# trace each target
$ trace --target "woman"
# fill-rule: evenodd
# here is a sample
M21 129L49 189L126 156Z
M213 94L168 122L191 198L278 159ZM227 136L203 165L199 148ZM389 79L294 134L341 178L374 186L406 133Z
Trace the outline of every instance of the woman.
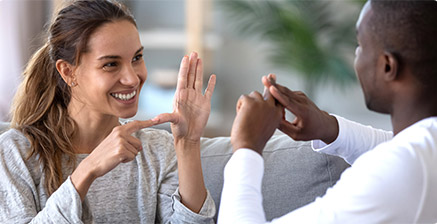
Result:
M214 204L204 185L200 160L200 136L209 116L211 96L215 85L215 76L211 76L207 90L202 95L202 62L195 53L183 58L179 74L173 113L160 115L152 120L120 124L119 118L133 117L137 112L139 92L147 77L147 72L142 56L143 51L134 19L121 5L105 0L84 0L75 2L60 11L50 28L49 40L31 59L24 73L24 80L15 99L13 111L12 129L0 136L0 223L92 223L127 223L184 222L198 223L211 222L215 212ZM143 128L171 120L173 136L164 131Z

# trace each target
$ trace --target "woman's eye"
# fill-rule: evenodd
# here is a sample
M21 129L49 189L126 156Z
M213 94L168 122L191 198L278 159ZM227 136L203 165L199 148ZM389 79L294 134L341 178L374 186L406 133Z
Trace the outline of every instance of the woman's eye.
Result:
M103 68L104 67L113 67L117 66L117 63L115 62L112 62L104 64Z
M143 56L144 55L140 54L136 56L135 56L132 61L134 62L137 61L141 60Z
M107 63L103 65L103 69L106 70L106 71L115 69L117 67L117 63L115 62L109 62L111 63Z

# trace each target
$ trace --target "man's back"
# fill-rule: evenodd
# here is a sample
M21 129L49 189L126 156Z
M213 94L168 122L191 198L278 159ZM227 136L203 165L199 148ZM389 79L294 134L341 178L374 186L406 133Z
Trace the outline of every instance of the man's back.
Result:
M372 149L364 153L353 163L352 167L343 173L341 179L332 189L328 190L327 194L317 202L324 214L330 214L331 220L326 217L317 221L322 222L339 222L344 221L378 223L392 223L405 222L409 223L424 222L435 222L437 217L437 117L431 117L418 122L399 133L392 139L378 145L373 149L372 143L353 133L366 133L370 127L349 125L347 130L341 130L338 140L319 151L336 151L338 155L347 158L350 152L357 151L357 147ZM380 136L386 133L375 131ZM345 125L340 123L340 129Z

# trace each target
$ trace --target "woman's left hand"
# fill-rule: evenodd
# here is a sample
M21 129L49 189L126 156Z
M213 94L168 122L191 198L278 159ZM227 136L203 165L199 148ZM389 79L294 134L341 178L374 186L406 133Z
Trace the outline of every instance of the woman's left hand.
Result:
M157 116L160 122L172 122L171 129L176 141L183 140L190 142L198 142L203 133L204 128L208 120L211 108L211 99L214 89L216 81L215 75L211 75L207 88L203 95L203 67L202 60L198 58L198 53L192 52L189 58L186 55L182 60L178 76L177 86L174 98L173 107L173 113L161 114Z
M173 113L160 114L154 119L158 119L157 123L172 122L171 128L174 137L176 153L178 162L179 190L181 201L185 206L194 212L198 213L201 209L207 196L207 192L204 183L201 165L200 154L200 138L202 135L210 113L211 99L214 90L216 79L215 75L211 75L206 89L204 94L202 93L203 81L203 69L202 60L198 58L197 53L193 52L190 57L186 56L182 59L173 105L174 106Z

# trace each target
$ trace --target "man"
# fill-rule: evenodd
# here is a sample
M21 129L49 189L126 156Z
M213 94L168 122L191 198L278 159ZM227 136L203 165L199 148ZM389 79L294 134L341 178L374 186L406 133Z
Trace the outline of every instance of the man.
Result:
M378 130L349 121L337 116L332 116L320 110L302 93L292 91L274 82L275 76L263 77L263 82L270 93L264 96L256 92L240 98L231 135L231 141L235 151L225 169L225 179L219 215L218 223L266 223L262 205L261 184L263 172L263 161L261 155L266 142L277 128L296 140L313 140L313 148L321 152L340 156L353 165L342 176L335 186L328 190L324 196L305 206L272 221L276 223L437 223L437 40L437 1L405 1L371 0L363 8L357 23L357 37L359 45L356 50L355 69L363 90L367 107L373 111L390 114L394 133ZM283 107L293 113L298 117L292 122L282 119Z

